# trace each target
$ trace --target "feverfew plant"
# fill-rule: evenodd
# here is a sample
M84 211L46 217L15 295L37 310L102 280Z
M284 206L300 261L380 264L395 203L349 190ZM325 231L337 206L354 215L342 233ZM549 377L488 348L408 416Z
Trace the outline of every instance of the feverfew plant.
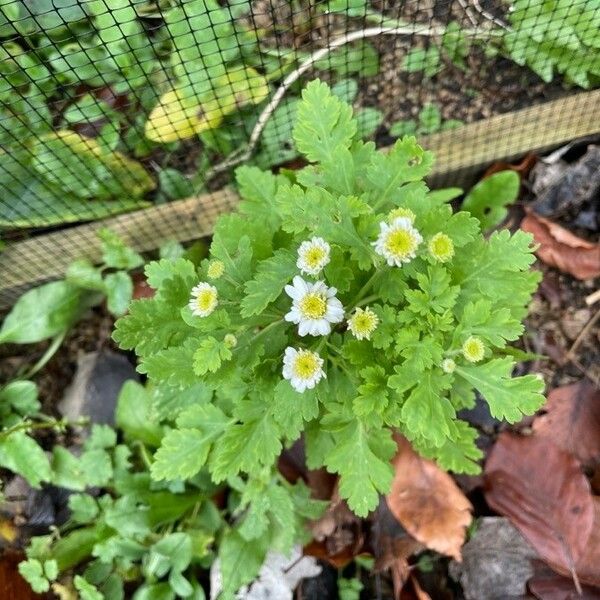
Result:
M119 319L114 337L123 349L135 349L140 359L140 368L158 394L174 398L169 406L172 428L166 433L150 467L154 479L172 481L209 475L215 483L226 482L235 489L245 486L231 532L219 549L224 581L233 576L232 555L263 556L268 546L288 548L301 526L290 534L291 513L303 517L277 472L276 463L281 451L303 435L309 468L325 467L340 476L339 492L356 514L363 517L377 506L379 493L388 493L392 479L393 431L402 432L420 453L452 471L472 473L479 471L475 430L457 417L457 410L474 406L476 389L485 398L494 416L514 423L543 404L542 383L536 376L512 377L514 363L508 343L519 338L527 305L539 276L528 269L534 260L529 234L498 231L485 239L479 221L467 212L454 212L449 204L456 190L429 191L423 180L431 168L433 156L419 147L413 137L404 137L387 154L355 138L357 127L350 107L336 98L325 84L315 80L305 88L294 131L295 144L311 163L302 170L276 175L245 166L236 171L242 201L236 213L222 216L216 225L209 256L198 269L185 259L155 261L146 267L148 282L157 290L155 298L134 301L127 316ZM253 575L248 572L235 578L237 585Z

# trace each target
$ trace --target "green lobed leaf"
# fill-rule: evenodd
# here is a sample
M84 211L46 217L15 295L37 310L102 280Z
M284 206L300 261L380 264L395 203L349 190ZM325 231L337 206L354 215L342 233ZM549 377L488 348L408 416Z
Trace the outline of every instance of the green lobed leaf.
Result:
M332 94L330 88L319 80L314 80L307 85L302 93L302 100L298 107L298 115L293 134L294 140L299 151L307 157L309 161L318 162L331 160L333 152L339 146L348 148L356 132L356 122L352 120L352 111L350 106L342 102Z
M502 358L497 358L480 365L464 365L456 367L456 374L465 379L480 392L489 405L491 414L498 419L504 419L511 423L518 422L525 415L531 415L543 405L545 401L543 394L544 384L543 380L535 375L529 375L518 377L510 377L515 363L509 356Z
M333 450L327 454L325 461L328 470L340 474L339 492L342 498L346 499L350 508L357 516L366 517L368 513L377 507L380 493L384 494L389 492L393 476L392 468L389 462L395 451L395 445L388 430L376 430L368 431L358 422L351 422L335 435L336 442Z
M251 280L247 281L244 287L245 295L241 303L241 316L245 318L259 314L272 302L280 296L285 286L297 272L296 257L292 252L286 249L276 250L271 258L265 260L260 263L254 276Z

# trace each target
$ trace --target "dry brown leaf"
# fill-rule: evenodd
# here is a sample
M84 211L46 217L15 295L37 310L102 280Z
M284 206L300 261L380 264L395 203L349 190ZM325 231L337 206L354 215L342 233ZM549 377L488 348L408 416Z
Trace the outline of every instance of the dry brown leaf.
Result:
M521 223L521 229L532 234L539 247L536 251L536 255L545 263L571 275L581 280L591 279L600 276L600 245L591 243L577 237L567 230L548 220L533 213L528 213Z
M18 563L25 559L24 555L11 552L4 552L0 558L0 598L3 600L32 600L41 599L47 597L46 595L40 595L33 592L30 586L22 577L18 571Z
M532 595L539 600L600 600L600 589L585 585L581 585L581 595L579 595L572 578L565 577L554 572L542 563L536 567L535 574L528 582L528 588Z
M549 438L554 444L572 454L583 463L592 465L600 460L600 392L587 378L577 383L554 389L549 393L547 403L544 408L546 412L534 420L533 429L536 435Z
M351 562L355 556L362 554L364 543L364 535L361 520L352 513L345 502L340 497L336 486L329 506L321 518L314 522L311 526L311 532L314 538L311 542L304 547L304 553L327 561L337 568L342 568Z
M587 552L594 518L594 507L589 484L576 459L544 437L524 437L509 433L502 433L485 463L485 496L489 505L500 514L508 517L544 560L554 568L567 573L572 572L578 560Z
M515 164L501 161L493 164L485 171L483 178L488 177L498 172L509 170L515 171L520 176L521 180L525 179L537 161L537 156L533 154L527 154L520 163Z
M417 579L413 574L411 577L411 582L415 596L416 596L417 600L431 600L431 596L426 592L422 588Z
M594 518L592 531L587 543L585 551L577 562L576 567L576 572L580 580L585 583L595 586L600 587L600 497L593 497L594 513Z
M461 561L461 548L465 540L466 530L472 520L470 503L449 474L443 471L432 461L424 459L415 453L407 439L397 436L398 451L393 461L395 472L392 488L386 499L391 512L412 536L427 547L438 552L452 557Z

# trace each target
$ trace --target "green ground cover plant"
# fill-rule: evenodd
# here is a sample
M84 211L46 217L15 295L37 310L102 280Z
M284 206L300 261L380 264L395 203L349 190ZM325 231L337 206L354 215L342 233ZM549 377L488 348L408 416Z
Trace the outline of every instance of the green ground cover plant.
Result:
M277 473L276 460L282 450L303 435L309 468L325 467L340 477L339 492L356 514L363 517L377 506L379 494L389 492L394 429L403 433L419 452L455 472L477 473L480 454L474 443L476 431L456 416L458 410L473 406L475 389L485 398L493 415L514 423L543 403L543 382L535 376L513 377L512 342L520 336L527 304L540 277L528 269L534 260L529 234L498 231L484 239L481 222L466 211L454 212L448 202L458 194L456 190L429 191L423 181L434 159L410 137L402 138L387 155L355 137L357 126L350 107L334 96L326 85L316 80L305 89L293 133L295 144L311 164L300 171L274 175L249 166L238 169L237 178L243 201L238 212L219 218L208 256L199 268L184 259L154 262L145 267L149 284L157 290L155 297L132 302L129 313L117 322L114 338L123 349L135 349L151 390L171 398L165 432L149 470L155 483L210 479L215 483L243 489L237 518L222 540L218 554L230 593L253 578L269 547L281 544L275 524L292 519L295 501ZM247 568L231 565L232 554L253 557ZM469 201L476 208L482 200L476 196Z
M135 349L146 384L128 382L119 394L115 428L93 425L78 455L57 444L48 458L32 436L36 425L65 428L69 424L39 419L35 385L23 378L0 391L4 421L0 439L2 466L24 476L35 487L49 482L72 491L69 521L46 535L33 538L19 570L36 591L77 592L83 600L119 600L131 591L135 600L205 599L206 582L202 575L217 559L224 583L220 599L233 598L238 588L255 578L269 551L287 553L296 544L308 541L307 522L320 516L326 503L314 501L304 483L290 484L276 468L280 452L303 435L309 468L323 466L340 476L339 491L357 515L365 516L389 489L395 430L405 434L417 450L451 471L473 473L479 471L475 429L455 416L458 410L473 406L475 389L484 396L494 416L513 422L536 410L542 402L542 382L534 376L511 377L516 351L510 345L522 332L521 320L539 277L528 269L533 260L530 235L499 230L487 238L481 233L500 223L518 192L518 175L502 172L481 182L464 199L464 211L454 212L449 203L463 192L456 188L431 192L423 182L434 157L405 136L386 155L358 138L360 129L350 107L317 80L307 87L296 110L295 146L311 163L305 169L274 174L250 166L237 169L237 181L243 200L238 212L220 217L207 257L172 244L144 269L156 296L130 302L127 283L113 301L113 312L119 316L114 337L124 349ZM140 266L144 260L109 232L103 232L104 266L76 261L65 279L76 299L54 305L47 285L38 290L35 302L26 294L1 326L0 340L28 343L61 334L89 304L110 295L111 276ZM36 339L27 333L33 305L47 309ZM360 580L339 578L342 597L355 598L360 593ZM24 453L40 459L34 470L6 458Z

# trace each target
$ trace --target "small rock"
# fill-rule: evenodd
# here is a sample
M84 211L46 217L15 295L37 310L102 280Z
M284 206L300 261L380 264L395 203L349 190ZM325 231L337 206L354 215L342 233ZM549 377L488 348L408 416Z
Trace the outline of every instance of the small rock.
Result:
M139 381L139 377L131 363L125 355L116 353L109 350L103 350L86 354L78 361L78 367L73 382L66 391L64 396L58 407L62 415L69 420L77 420L88 416L93 423L114 425L114 414L119 393L124 383L131 379Z
M275 552L269 552L256 580L248 586L243 587L236 593L236 600L293 600L293 592L302 579L314 577L321 573L321 568L314 557L302 556L302 548L297 546L291 552L289 557ZM212 566L210 572L210 582L211 586L210 595L211 600L216 600L222 589L222 577L218 559Z
M479 526L474 535L462 549L463 560L462 564L452 560L450 566L450 575L461 583L466 600L500 600L521 599L526 591L526 582L535 573L530 560L538 557L536 553L506 518L494 517L484 517L479 522Z

